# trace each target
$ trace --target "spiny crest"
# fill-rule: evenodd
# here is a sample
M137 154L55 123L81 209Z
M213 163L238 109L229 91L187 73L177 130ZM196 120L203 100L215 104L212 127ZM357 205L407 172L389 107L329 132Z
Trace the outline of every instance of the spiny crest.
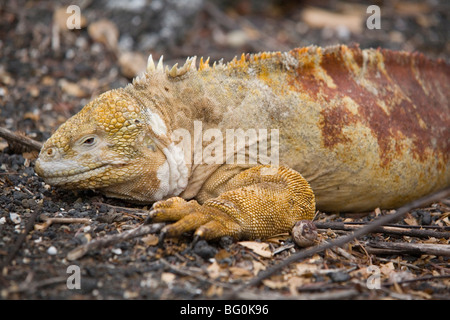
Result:
M156 66L154 62L151 53L148 58L146 71L147 73L160 72L165 72L168 77L175 78L181 76L185 74L190 70L196 70L196 56L187 59L184 65L180 68L178 68L178 62L170 68L166 65L164 68L163 60L163 56L161 56Z
M156 66L151 54L149 55L146 69L147 73L161 72L165 72L168 77L173 78L179 77L185 74L190 70L198 71L202 71L211 69L216 70L224 69L227 67L234 67L239 66L244 67L248 62L248 55L243 53L238 61L236 57L226 65L224 64L222 59L213 63L212 68L210 65L210 60L209 56L205 61L201 56L198 68L196 66L196 56L188 58L182 67L178 68L178 62L170 68L168 66L164 66L163 61L163 56L161 56ZM259 59L254 59L255 62Z
M236 57L225 65L222 59L218 61L214 61L212 66L210 66L210 60L209 56L205 61L201 56L198 68L196 66L196 56L188 58L182 67L178 67L178 62L170 68L168 65L164 66L163 59L162 55L156 65L151 54L149 55L146 68L147 74L155 73L165 73L167 77L173 79L185 75L190 70L196 71L215 70L235 69L239 68L241 69L247 67L251 64L258 63L262 60L270 59L279 55L279 52L263 52L256 54L248 54L242 53L240 60ZM145 80L146 76L145 74L140 77L137 77L133 83Z
M203 61L203 57L200 58L199 66L198 70L201 71L205 70L210 69L209 63L210 59L209 56L205 62Z

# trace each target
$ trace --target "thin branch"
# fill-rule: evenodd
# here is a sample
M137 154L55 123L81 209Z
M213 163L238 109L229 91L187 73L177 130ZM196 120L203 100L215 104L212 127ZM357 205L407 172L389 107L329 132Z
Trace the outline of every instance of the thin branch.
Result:
M450 226L432 225L415 225L395 224L386 224L385 227L391 227L407 229L432 229L442 231L450 231ZM348 221L350 222L345 222L346 225L367 225L367 222Z
M393 214L380 217L376 219L364 227L359 229L348 235L342 236L332 241L320 244L301 251L289 257L272 267L263 271L247 283L237 288L228 296L225 298L230 299L237 296L239 292L243 291L247 287L258 285L264 280L292 263L313 255L335 246L340 247L349 242L362 236L372 232L381 226L398 220L406 213L418 207L422 207L430 203L438 201L443 198L450 196L450 187L441 191L434 193L413 201L401 207Z
M450 274L445 274L447 275L435 275L437 276L429 275L415 278L411 279L406 279L398 281L392 282L383 283L382 286L390 286L396 284L400 284L417 282L424 281L430 281L437 280L446 279L450 278Z
M79 246L68 253L67 259L71 261L76 260L82 257L90 251L98 249L104 247L109 246L116 243L147 234L156 233L160 231L164 225L164 223L156 223L148 225L142 225L133 229L125 231L123 233L106 236L91 241L86 244Z
M371 241L365 244L366 249L371 253L371 248L380 249L376 250L377 254L407 254L420 255L424 254L440 256L450 256L450 246L446 244L415 243L405 243L391 242L375 241Z
M114 205L103 202L93 202L93 204L99 206L103 205L109 207L113 209L123 210L135 213L141 215L148 215L149 211L141 208L135 208L119 206Z
M6 140L10 146L15 144L19 144L19 145L31 150L40 151L42 147L42 143L25 136L25 135L15 133L5 128L0 127L0 137L4 138Z
M360 293L357 289L353 288L347 289L342 289L340 288L317 293L305 293L293 295L289 296L278 293L272 292L259 292L257 293L249 291L244 291L237 294L236 298L242 300L332 300L349 299L359 295Z
M443 238L450 239L450 232L443 232L431 230L426 230L411 228L407 228L407 226L381 226L376 229L372 232L378 232L397 235L404 236L422 237L424 238L428 237ZM351 231L356 230L362 228L368 224L352 224L341 222L315 222L316 227L320 229L325 229L340 230Z
M53 218L45 216L46 215L41 215L40 218L45 222L41 224L37 224L34 226L35 230L39 230L40 231L44 230L53 224L66 224L77 223L88 224L92 221L91 220L87 218L75 218L53 217Z

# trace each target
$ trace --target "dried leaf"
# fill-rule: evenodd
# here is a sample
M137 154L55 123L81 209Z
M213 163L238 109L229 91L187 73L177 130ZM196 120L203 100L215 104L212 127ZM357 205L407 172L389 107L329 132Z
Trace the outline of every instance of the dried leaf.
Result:
M225 249L220 249L216 254L214 258L218 261L225 259L231 256L231 253Z
M163 272L161 276L161 279L164 283L169 284L174 280L176 276L172 273L167 272Z
M117 50L117 47L119 35L119 31L115 24L111 21L106 19L102 19L92 23L88 27L88 32L90 36L93 40L104 44L114 51Z
M135 52L125 52L120 54L119 59L119 64L121 68L121 72L124 76L129 78L133 78L142 73L146 70L147 62L145 58L141 53Z
M272 257L273 254L270 250L269 244L268 243L252 241L242 241L237 243L244 247L245 247L252 250L255 253L263 257L268 258Z
M8 148L8 143L6 141L2 140L0 142L0 151L3 151L7 146Z
M365 279L367 279L372 273L368 271L368 268L371 266L367 266L349 272L349 274L352 278L356 278L361 277Z
M215 296L217 297L221 297L223 294L223 287L214 285L211 285L207 291L206 292L206 296L210 298Z
M265 242L277 244L279 244L286 241L290 236L290 234L288 233L281 233L283 234L278 234L266 239L265 238Z
M210 278L215 279L221 276L221 268L217 261L215 261L207 267L207 271Z
M393 262L389 262L385 264L380 264L380 272L384 275L389 277L390 273L395 270L395 267Z
M149 234L141 239L147 246L154 246L158 244L159 240L158 236L157 236L153 234Z
M41 224L36 224L34 225L34 229L37 231L42 231L46 229L50 224L47 222L45 222Z
M432 295L431 295L424 291L418 291L410 290L409 293L412 294L416 295L423 299L432 299Z
M268 279L266 279L262 281L263 284L271 289L280 289L284 288L288 286L288 282L286 281L276 281Z
M262 263L258 261L254 260L252 261L253 265L253 273L255 276L261 271L266 269L266 266Z
M319 270L319 266L315 264L305 263L297 263L296 266L296 274L299 275L309 275L313 274L317 271Z
M360 33L362 30L364 14L362 14L359 12L353 12L337 13L317 8L311 7L309 8L305 8L302 12L302 20L310 26L314 28L335 28L339 26L344 26L349 30L354 33Z
M404 219L405 223L409 224L407 225L412 225L414 226L419 225L419 224L416 219L417 218L414 218L409 212Z
M139 297L139 292L135 291L132 291L126 290L123 294L124 299L135 299Z
M294 277L289 278L288 282L289 286L290 293L294 295L298 293L297 290L297 288L304 286L306 284L312 283L310 278L294 276Z
M23 152L22 156L27 160L36 160L38 156L38 152L36 151L33 151L29 152Z
M233 276L238 277L249 277L253 276L253 273L249 270L243 268L237 267L230 267L229 270Z

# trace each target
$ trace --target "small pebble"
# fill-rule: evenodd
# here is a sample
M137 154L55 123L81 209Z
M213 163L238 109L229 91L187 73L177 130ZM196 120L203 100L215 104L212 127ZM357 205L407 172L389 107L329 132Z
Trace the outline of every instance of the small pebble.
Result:
M47 253L50 255L56 255L57 253L57 249L53 246L52 246L48 248Z
M111 250L114 254L119 255L123 254L122 253L122 250L119 248L114 248Z
M34 240L35 244L36 242L37 244L42 242L42 237L38 237L40 238Z
M13 223L18 224L21 222L21 218L19 214L15 213L10 213L10 218Z

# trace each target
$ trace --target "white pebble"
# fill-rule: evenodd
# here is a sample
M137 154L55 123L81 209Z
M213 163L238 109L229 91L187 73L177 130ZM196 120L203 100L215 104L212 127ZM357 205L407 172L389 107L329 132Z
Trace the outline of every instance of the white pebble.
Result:
M114 254L119 255L123 254L122 253L122 250L119 248L114 248L111 250Z
M0 225L2 225L6 223L6 219L7 218L3 217L1 218L0 219Z
M19 214L15 213L10 213L10 218L13 223L18 224L21 222L21 218Z
M36 242L37 244L42 242L42 237L38 237L40 238L34 240L35 244Z
M52 246L48 248L47 253L50 255L56 255L57 253L57 249L53 246Z

